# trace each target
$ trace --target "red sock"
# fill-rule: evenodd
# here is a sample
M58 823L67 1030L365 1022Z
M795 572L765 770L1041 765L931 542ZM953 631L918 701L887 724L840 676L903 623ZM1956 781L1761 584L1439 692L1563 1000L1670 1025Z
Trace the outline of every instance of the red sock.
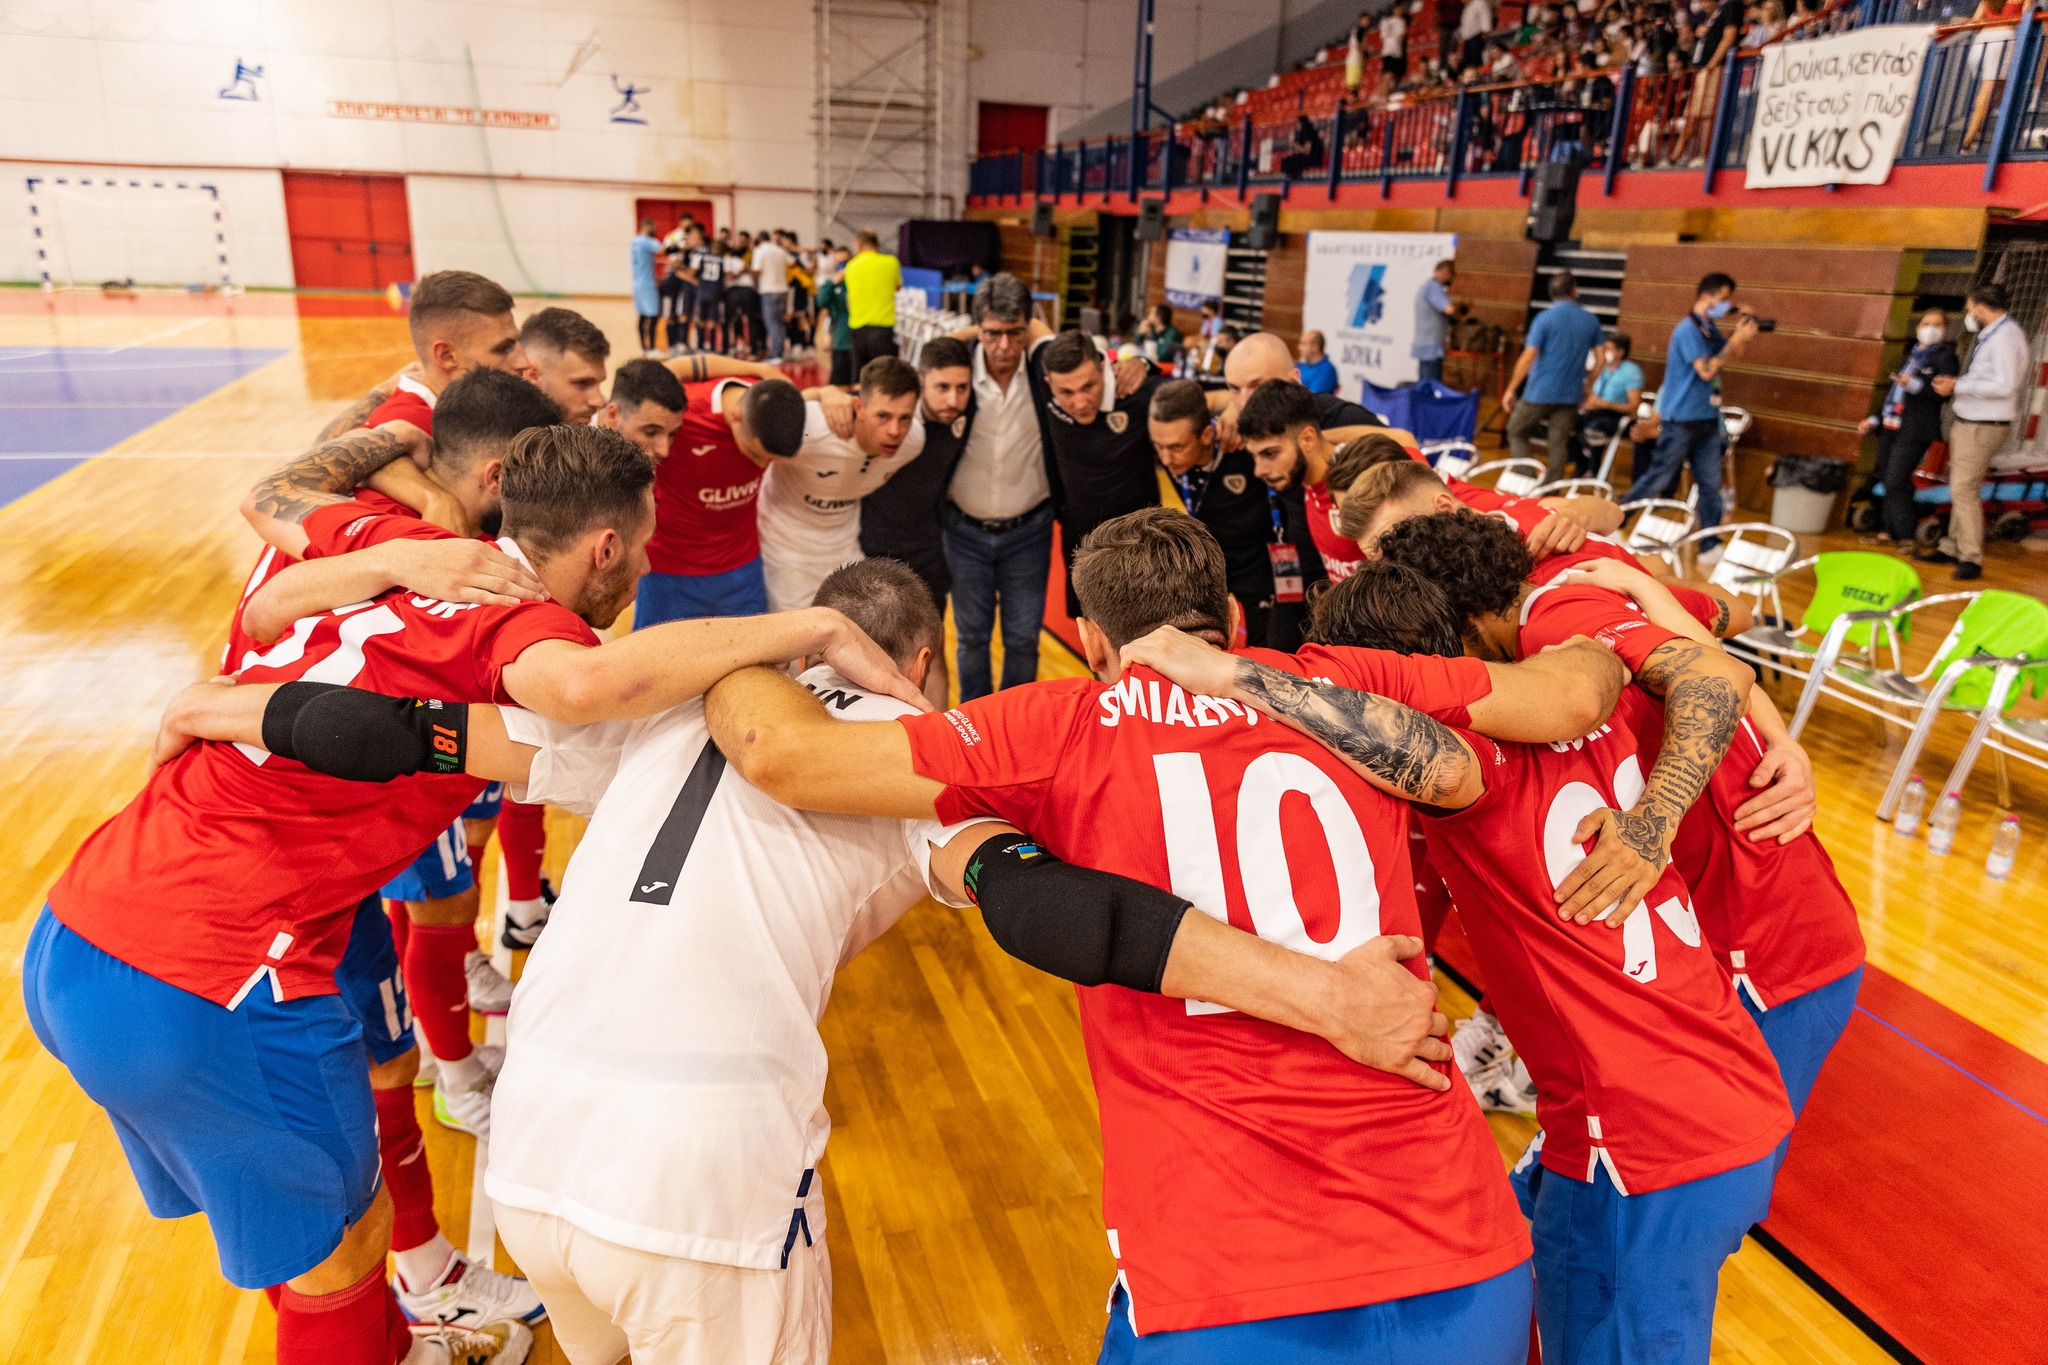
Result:
M429 1242L439 1230L434 1208L434 1188L415 1108L413 1087L372 1091L377 1115L378 1148L383 1178L394 1205L392 1250L405 1251Z
M410 1333L380 1264L354 1285L338 1293L310 1297L283 1286L278 1292L277 1365L395 1365L410 1348Z
M456 1061L468 1056L472 1049L464 967L467 954L478 947L474 926L413 924L404 960L404 974L417 1028L423 1033L430 1050L437 1059Z
M387 917L390 921L394 944L399 959L402 965L407 951L411 921L404 902L391 900L386 900L385 905Z
M545 805L520 803L506 800L501 805L497 828L503 862L507 897L512 900L533 900L541 895L541 867L545 844Z
M473 875L477 880L481 880L482 865L487 845L479 843L472 843L467 845L467 851Z

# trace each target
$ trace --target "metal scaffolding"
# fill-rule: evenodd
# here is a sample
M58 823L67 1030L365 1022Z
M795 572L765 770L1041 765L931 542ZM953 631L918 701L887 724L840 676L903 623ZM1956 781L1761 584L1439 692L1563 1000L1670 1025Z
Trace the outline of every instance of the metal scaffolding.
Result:
M887 247L897 224L909 218L939 216L941 191L940 138L946 92L942 89L941 6L934 0L814 0L818 153L817 223L819 235L845 241L861 226L876 229Z

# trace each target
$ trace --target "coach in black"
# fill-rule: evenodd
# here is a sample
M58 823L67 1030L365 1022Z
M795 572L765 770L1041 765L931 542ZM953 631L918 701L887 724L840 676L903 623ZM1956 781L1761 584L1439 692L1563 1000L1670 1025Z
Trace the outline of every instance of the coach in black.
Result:
M1064 559L1069 570L1082 539L1102 522L1160 502L1157 468L1147 417L1151 399L1163 381L1160 372L1148 365L1143 382L1128 396L1119 398L1107 362L1091 338L1077 329L1056 334L1033 354L1031 362L1040 372L1048 397L1046 430L1057 471L1060 494L1058 513ZM1081 615L1080 603L1069 579L1065 600L1070 617Z

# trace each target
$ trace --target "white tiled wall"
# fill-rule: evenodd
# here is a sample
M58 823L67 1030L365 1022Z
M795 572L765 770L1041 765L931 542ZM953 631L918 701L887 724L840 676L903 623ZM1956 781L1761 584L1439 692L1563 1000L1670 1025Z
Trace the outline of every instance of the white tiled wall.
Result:
M741 227L808 227L814 183L812 13L809 0L566 0L457 4L433 0L6 0L0 14L0 156L68 165L0 165L0 280L36 278L23 181L30 175L153 177L147 167L231 168L180 173L220 186L238 283L292 284L278 167L407 174L416 262L422 271L460 263L520 288L616 293L624 291L634 196L708 197ZM177 243L122 243L125 207L77 192L65 245L96 269L120 256L168 270ZM557 127L538 130L381 122L333 116L337 98L553 114ZM639 124L616 121L622 83L636 87ZM495 174L511 236L502 228L487 175ZM236 87L237 64L263 71Z

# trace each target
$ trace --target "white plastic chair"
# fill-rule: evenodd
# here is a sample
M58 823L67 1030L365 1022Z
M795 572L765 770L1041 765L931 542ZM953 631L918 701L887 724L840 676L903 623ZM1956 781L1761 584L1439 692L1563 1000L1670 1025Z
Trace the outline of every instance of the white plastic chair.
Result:
M1720 538L1721 552L1704 581L1733 593L1751 596L1760 619L1764 614L1767 596L1772 600L1775 616L1783 617L1774 581L1767 581L1791 563L1798 551L1798 537L1785 529L1761 522L1742 522L1695 530L1658 552L1678 575L1693 576L1697 545L1706 538Z
M1656 396L1650 393L1639 401L1634 419L1621 422L1607 444L1595 476L1604 481L1611 481L1613 467L1617 459L1620 445L1627 437L1628 429L1637 421L1646 420L1656 414Z
M1753 424L1753 418L1745 408L1723 404L1720 409L1727 449L1732 450Z
M1528 495L1535 498L1554 497L1574 497L1597 498L1609 501L1614 501L1614 489L1605 479L1590 477L1559 479L1539 486Z
M1622 544L1637 555L1661 555L1669 561L1671 547L1691 534L1697 526L1697 515L1688 504L1669 499L1649 499L1629 505L1635 517L1624 529Z
M1445 478L1465 478L1478 461L1478 451L1472 443L1457 438L1422 443L1420 449L1426 460L1431 462L1439 475Z
M2020 684L2026 669L2040 667L2038 660L2008 659L1997 662L1991 689L1974 727L1941 791L1961 792L1982 749L1988 744L1998 757L1999 807L2010 810L2012 800L2005 760L2011 758L2048 771L2048 717L2005 715L2006 701ZM1920 753L1911 743L1896 770L1879 815L1887 820L1911 775L1911 763ZM1949 671L1968 664L1982 665L1986 659L1962 660Z
M1545 467L1540 461L1509 458L1490 461L1474 466L1463 476L1467 482L1478 484L1484 474L1495 474L1493 486L1496 491L1509 496L1527 497L1544 482Z

